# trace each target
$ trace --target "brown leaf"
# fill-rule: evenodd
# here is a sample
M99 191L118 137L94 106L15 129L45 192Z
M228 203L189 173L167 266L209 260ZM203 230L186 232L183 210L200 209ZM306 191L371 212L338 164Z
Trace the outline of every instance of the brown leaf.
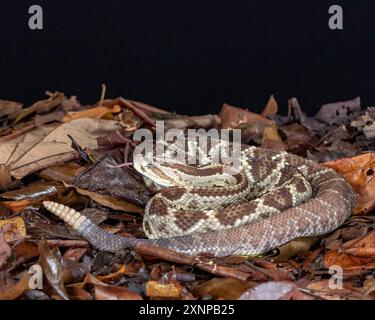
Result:
M318 242L318 238L316 237L309 237L307 238L299 238L295 239L284 245L279 248L279 255L274 258L273 257L273 261L278 262L287 261L291 258L301 253L306 252L310 250L312 246Z
M344 253L340 253L337 251L328 251L324 256L324 265L327 269L331 266L337 265L343 268L344 269L355 267L370 266L370 263L373 262L373 259L356 257L349 254Z
M93 300L93 298L86 290L82 288L72 287L66 287L66 290L71 300Z
M4 164L0 164L0 192L5 191L12 187L14 184L14 182L10 173L10 170Z
M46 113L50 111L61 104L66 98L64 94L60 92L51 93L47 92L47 95L49 95L49 99L42 100L35 102L32 106L25 108L24 108L17 112L11 115L11 118L15 120L12 122L12 126L19 122L28 116L36 112L36 113L40 114L41 113Z
M24 241L19 242L12 248L12 252L14 259L14 261L12 261L12 266L9 268L13 268L34 258L39 256L37 255L39 255L37 247L38 247L36 243L26 240L22 240Z
M30 184L26 186L16 190L3 193L0 196L5 199L10 200L23 200L27 199L34 200L48 196L54 195L59 192L63 192L64 188L62 184L53 182L38 181L38 182Z
M343 245L344 252L333 250L326 253L324 257L324 264L327 268L333 265L340 265L343 269L347 268L360 267L364 269L371 269L375 268L375 256L374 252L375 242L375 229L361 239L354 239L347 242Z
M344 252L350 254L354 256L368 258L375 258L375 246L373 246L371 247L352 248L350 248L345 250Z
M345 177L346 181L352 185L355 190L359 193L360 197L357 202L357 205L354 211L354 214L363 214L368 212L375 208L375 167L375 153L368 153L349 158L344 158L334 161L324 163L324 165L335 170Z
M321 281L313 282L308 285L307 289L311 290L313 294L322 298L326 300L346 300L350 297L351 299L356 298L362 298L362 294L359 290L348 285L341 289L331 289L329 285L329 280L323 280Z
M231 300L239 298L243 292L252 287L256 284L250 282L246 282L231 278L214 278L195 287L192 291L194 296L199 297L210 296L215 299L221 298Z
M108 282L112 282L120 279L129 272L127 267L123 265L120 268L120 269L113 273L107 275L101 276L97 276L96 278L106 283Z
M272 125L272 121L267 119L260 115L249 111L244 109L239 108L226 104L224 104L221 111L219 115L221 119L221 128L232 129L238 128L246 124L252 124L258 122L264 123L265 125L270 126Z
M20 179L29 174L40 170L55 164L74 159L78 155L71 146L71 141L68 137L69 133L82 148L97 149L97 138L102 135L114 130L119 129L119 125L114 121L89 118L78 119L55 127L57 124L45 125L10 141L0 144L0 163L7 164L10 168L10 174L15 178Z
M263 134L263 136L262 147L265 148L277 151L285 151L287 148L286 144L284 143L279 135L278 130L276 124L271 125L273 126L265 127Z
M57 121L62 122L62 121L64 117L64 112L59 110L55 110L57 111L51 112L46 114L36 115L34 119L34 122L37 127L39 127L47 123L54 122L52 121Z
M116 286L110 286L94 285L95 295L96 299L99 300L143 300L143 299L140 295L125 288Z
M66 300L70 300L66 292L63 281L63 269L58 257L55 254L48 246L46 241L43 240L39 242L38 250L40 257L40 261L44 274L52 288L54 289L59 296Z
M261 114L261 116L265 118L267 117L276 115L278 111L278 104L276 100L273 95L271 95L266 105Z
M76 262L78 262L87 251L87 248L80 248L72 247L74 248L70 248L64 253L63 258L66 259Z
M107 195L103 195L95 192L89 191L64 183L65 186L74 188L77 192L81 194L89 197L96 202L101 204L114 210L117 210L127 212L137 212L139 213L144 211L144 209L137 206L131 203L124 201L125 200L116 199L112 197Z
M6 116L11 115L18 112L22 109L23 104L18 102L13 101L3 100L0 99L0 118Z
M108 155L99 161L98 161L76 177L72 184L79 188L109 196L115 199L120 199L133 204L139 207L144 207L150 198L150 194L143 182L128 169L126 168L114 168L118 164L112 156Z
M53 199L59 195L62 194L65 189L63 185L53 182L39 182L39 181L35 183L14 191L9 191L0 195L3 199L15 200L13 201L3 201L3 204L10 210L14 213L16 213L22 210L28 206L39 206L43 200Z
M64 182L71 183L74 179L74 177L85 170L85 167L78 164L74 162L67 162L66 164L60 165L52 166L45 169L38 173L38 176L46 180L50 180L58 182Z
M286 142L288 147L288 151L306 157L307 153L307 149L311 149L315 147L317 140L314 136L314 133L304 127L298 123L293 123L288 125L283 126L279 129L286 135Z
M13 285L7 286L4 288L0 287L0 300L14 300L21 296L25 291L29 290L29 280L32 275L31 273L24 273L21 278L17 283Z

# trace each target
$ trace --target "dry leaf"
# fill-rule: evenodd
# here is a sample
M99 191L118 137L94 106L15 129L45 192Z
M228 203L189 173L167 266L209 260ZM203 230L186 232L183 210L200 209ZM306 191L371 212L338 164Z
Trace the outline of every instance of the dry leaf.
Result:
M110 286L94 285L95 292L95 296L97 300L143 300L143 299L140 295L125 288L117 286Z
M60 92L51 93L47 92L47 94L49 97L48 99L42 100L36 102L31 106L20 110L11 115L11 118L15 120L12 122L12 126L19 122L28 116L36 112L37 113L39 114L48 112L60 105L66 98L64 94Z
M4 220L0 220L0 228L2 228L6 227L6 232L4 233L4 237L6 242L11 242L20 240L26 237L26 229L25 224L22 218L20 217L15 217L15 218Z
M352 118L356 115L361 111L361 102L359 97L348 101L344 101L323 105L319 111L315 116L315 119L330 124L339 124L344 122Z
M263 132L263 136L262 147L265 148L277 151L285 151L287 148L286 144L284 143L278 133L278 129L275 123L271 126L265 127L264 131Z
M241 281L237 279L231 278L214 278L199 285L192 290L193 295L197 297L211 296L215 299L221 298L230 300L237 299L241 296L242 293L251 287L254 287L254 283L247 282Z
M18 102L13 101L3 100L0 99L0 118L6 116L14 114L18 112L22 109L23 104Z
M32 275L31 273L25 273L17 283L13 285L5 287L5 288L0 287L0 300L14 300L21 296L25 291L29 290L29 280Z
M78 164L74 162L69 162L62 165L58 165L49 167L45 169L38 173L38 176L46 180L52 180L58 182L65 182L69 183L73 181L74 177L85 170L85 167Z
M48 246L47 241L43 240L39 243L38 250L40 257L40 261L44 274L52 288L54 289L59 296L66 300L70 300L66 292L63 281L63 269L58 257L56 255Z
M375 208L375 168L375 153L368 153L349 158L343 158L338 160L327 162L324 165L335 170L345 177L346 181L352 185L354 189L358 192L360 196L358 200L357 205L354 211L354 214L366 213Z
M181 297L181 286L178 284L173 282L165 284L162 283L158 281L149 280L146 284L146 295L151 298L160 298L177 299Z
M99 193L86 190L80 188L75 186L64 183L64 184L67 188L70 187L75 189L78 193L89 197L98 203L99 203L114 210L117 210L127 212L135 212L139 213L144 211L144 209L133 204L120 199L116 199L110 196L106 195L99 194Z
M104 117L105 116L110 113L118 113L122 110L120 106L118 105L114 105L109 107L104 106L100 106L80 111L72 112L68 112L66 116L63 118L63 122L69 122L69 121L81 118L95 118L99 119Z
M318 242L318 238L316 237L309 237L305 238L299 238L295 239L284 245L279 248L279 254L277 257L273 258L273 261L278 262L287 261L291 258L301 253L309 251L312 246Z
M276 100L273 95L271 95L267 103L267 104L263 110L261 114L261 116L266 118L267 117L276 115L278 111L278 104Z
M361 239L354 239L346 242L343 246L343 253L342 250L332 250L326 253L324 257L324 264L327 268L333 265L338 265L345 269L354 268L359 267L365 269L375 269L375 256L374 252L375 244L375 229Z
M97 149L97 138L121 127L114 121L104 120L89 118L82 118L56 126L56 124L50 125L45 125L22 136L7 142L0 144L0 165L3 164L10 166L10 174L15 178L20 179L29 174L34 172L56 164L73 159L78 155L71 146L71 141L68 137L69 133L82 148Z
M267 119L260 115L249 111L244 109L239 108L226 104L224 104L221 111L219 115L221 119L221 127L224 128L231 129L238 128L246 124L248 125L259 122L263 123L268 126L271 126L273 122L271 120Z
M259 285L254 288L250 289L245 292L240 296L239 300L281 300L285 296L291 293L297 287L293 283L285 282L271 282L264 283Z

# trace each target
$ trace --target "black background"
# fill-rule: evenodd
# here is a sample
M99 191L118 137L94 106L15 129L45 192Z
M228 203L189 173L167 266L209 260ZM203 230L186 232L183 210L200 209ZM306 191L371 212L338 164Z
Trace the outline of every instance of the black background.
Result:
M304 109L313 114L324 103L361 96L364 105L375 104L375 0L330 1L326 0L223 1L121 0L93 1L52 0L16 1L2 0L0 15L0 98L20 101L27 104L44 97L45 90L60 90L69 95L76 95L84 103L93 103L99 99L103 81L108 86L107 97L123 96L188 114L218 112L223 102L260 111L270 95L274 93L284 112L290 96L297 96ZM344 30L331 31L328 27L328 7L333 4L342 5L344 12ZM33 4L40 4L44 11L44 30L31 31L28 27L28 7Z

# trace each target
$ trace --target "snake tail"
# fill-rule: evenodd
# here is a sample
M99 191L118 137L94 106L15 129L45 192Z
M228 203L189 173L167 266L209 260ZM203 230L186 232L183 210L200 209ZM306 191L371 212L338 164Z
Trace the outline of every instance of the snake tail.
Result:
M44 207L52 213L60 218L77 232L84 238L89 241L94 248L111 252L116 252L124 248L134 249L140 240L119 236L106 231L97 226L89 219L79 212L67 206L51 201L44 201L43 203Z

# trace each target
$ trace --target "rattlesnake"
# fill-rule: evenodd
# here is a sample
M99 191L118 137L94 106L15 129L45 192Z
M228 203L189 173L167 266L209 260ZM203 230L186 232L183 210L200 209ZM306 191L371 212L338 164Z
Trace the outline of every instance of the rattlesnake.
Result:
M106 232L77 211L57 203L48 201L42 202L48 210L60 217L76 230L96 248L103 250L114 252L126 247L131 248L145 242L192 255L208 253L218 256L225 256L234 254L249 255L259 254L282 245L295 238L326 234L339 226L350 216L355 204L356 196L350 185L336 172L317 163L286 152L279 152L252 146L243 146L241 153L241 165L238 172L228 174L223 165L207 163L201 167L193 167L170 163L159 166L154 164L150 165L134 159L134 168L144 176L146 184L160 190L147 204L144 219L144 230L150 239L139 239L123 237Z

